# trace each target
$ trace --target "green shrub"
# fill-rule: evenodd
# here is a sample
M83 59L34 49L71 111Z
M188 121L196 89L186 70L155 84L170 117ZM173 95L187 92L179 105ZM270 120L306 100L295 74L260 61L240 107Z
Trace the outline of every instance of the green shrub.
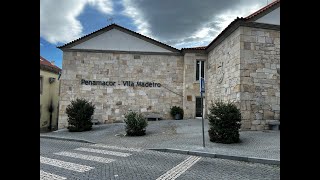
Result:
M76 132L87 131L92 129L92 125L93 123L91 122L93 114L94 114L95 106L91 103L93 102L88 102L87 100L83 99L77 99L73 101L70 102L72 103L68 105L66 109L66 113L68 116L68 128L70 132Z
M239 109L234 104L230 103L216 102L217 103L212 103L211 107L209 109L210 112L208 116L209 120L209 133L210 141L219 143L223 143L227 144L231 143L235 143L239 142L239 131L241 124L240 125L241 119L241 113Z
M126 132L128 136L140 136L145 135L146 128L148 124L147 119L140 113L131 111L125 114L125 120L124 120L126 124L125 129L126 127Z
M177 114L180 114L182 119L183 119L184 112L182 108L178 106L172 106L170 109L170 113L173 118L175 118L176 113Z

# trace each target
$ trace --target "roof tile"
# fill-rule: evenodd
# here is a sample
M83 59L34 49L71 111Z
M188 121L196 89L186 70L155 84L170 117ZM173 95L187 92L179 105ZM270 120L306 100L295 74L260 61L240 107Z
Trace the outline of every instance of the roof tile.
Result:
M190 50L188 49L193 50L206 50L204 49L208 46L198 46L200 47L195 47L185 48L181 48L183 49Z
M266 6L265 6L262 8L253 13L246 17L244 18L247 20L248 20L256 16L269 9L275 5L281 2L279 1L281 0L276 0L274 1Z
M61 71L61 69L50 62L41 56L40 57L40 65L46 66L51 68L55 70L56 71Z

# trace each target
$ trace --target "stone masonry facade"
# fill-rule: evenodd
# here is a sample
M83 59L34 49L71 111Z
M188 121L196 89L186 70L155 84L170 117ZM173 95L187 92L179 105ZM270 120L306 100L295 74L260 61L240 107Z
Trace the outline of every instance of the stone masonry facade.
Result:
M186 53L184 56L184 75L183 73L184 79L184 90L183 88L184 95L183 99L184 117L187 118L193 118L197 115L195 113L196 111L196 97L200 97L200 82L196 80L196 63L199 59L199 61L204 61L206 65L207 56L206 54L196 53ZM204 100L204 115L206 115L205 108L206 105ZM206 67L204 71L206 72Z
M63 67L60 82L59 123L58 128L67 127L67 116L65 111L71 100L78 98L83 98L93 102L96 108L93 118L103 123L123 122L125 113L132 110L144 113L159 113L163 119L173 119L170 115L170 106L181 106L184 111L184 119L195 118L196 114L196 98L200 97L199 86L199 81L196 81L196 67L197 61L203 61L206 85L206 91L204 95L204 118L208 114L211 103L218 100L235 103L241 111L242 119L241 130L260 130L269 129L269 123L280 121L280 27L270 26L262 28L259 24L248 23L243 25L239 25L229 29L224 36L219 36L219 41L215 41L204 49L189 48L177 52L167 53L119 51L99 51L70 49L66 48L63 53ZM112 82L113 85L88 84L88 81L95 81ZM160 84L146 87L138 86L139 82Z
M207 103L209 108L212 103L216 101L231 102L235 103L240 109L240 84L241 86L240 77L240 31L241 30L237 29L212 50L208 54L207 79L206 77L207 85Z
M261 130L268 129L268 123L280 120L280 31L263 29L248 27L240 27L218 45L208 54L207 81L207 103L209 107L212 101L221 100L225 102L232 102L236 104L241 111L242 117L242 124L241 128L245 130Z
M245 27L240 27L241 34L240 39L241 48L240 69L241 93L240 97L241 103L242 123L245 129L258 130L268 129L268 123L280 120L280 31L257 28Z
M182 107L183 101L183 70L183 56L169 55L140 55L116 53L77 52L64 52L63 57L63 69L61 79L61 95L59 113L59 128L67 127L67 116L65 112L66 108L70 101L79 98L83 98L93 102L96 108L93 117L102 123L122 122L124 118L124 114L130 110L141 112L156 112L161 114L164 119L171 119L169 112L171 106L178 106ZM95 81L111 81L116 82L115 86L89 85L81 84L82 79ZM162 87L145 87L137 86L135 82L149 82L160 83ZM134 86L123 85L124 81L130 81L134 83Z

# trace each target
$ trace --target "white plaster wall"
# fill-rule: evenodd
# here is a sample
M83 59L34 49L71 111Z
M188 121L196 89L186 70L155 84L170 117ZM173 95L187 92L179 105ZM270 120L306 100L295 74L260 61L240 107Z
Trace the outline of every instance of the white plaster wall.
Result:
M107 50L128 51L132 51L153 52L172 52L168 50L138 38L123 32L116 29L112 29L89 40L79 44L71 48L72 49L84 49L103 50Z
M256 20L255 22L257 22L269 24L280 25L280 7L272 11L266 15Z

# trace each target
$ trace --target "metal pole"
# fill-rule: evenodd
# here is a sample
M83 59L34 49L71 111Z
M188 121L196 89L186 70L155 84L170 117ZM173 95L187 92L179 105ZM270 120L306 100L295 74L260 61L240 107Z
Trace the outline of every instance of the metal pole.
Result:
M202 128L203 142L203 147L205 147L205 143L204 130L204 126L203 111L203 96L201 91L201 108L202 122Z

